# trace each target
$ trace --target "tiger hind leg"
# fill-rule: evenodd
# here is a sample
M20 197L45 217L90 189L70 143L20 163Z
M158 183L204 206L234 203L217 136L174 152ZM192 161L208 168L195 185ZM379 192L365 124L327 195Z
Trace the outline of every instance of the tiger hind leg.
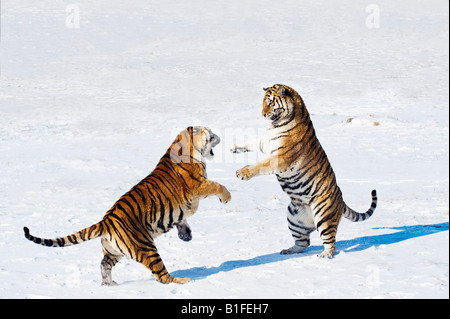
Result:
M310 233L314 231L315 227L311 208L307 205L301 205L291 202L288 208L287 219L288 223L288 227L291 232L291 234L295 241L294 246L287 249L283 249L280 253L284 255L289 254L294 254L303 252L310 244Z
M118 284L112 280L112 275L111 273L112 269L123 256L123 254L113 248L109 241L105 238L101 239L104 256L100 266L101 270L102 280L102 285L109 286L114 286Z
M184 284L190 281L190 278L179 278L171 276L166 269L164 264L157 251L156 248L144 252L140 252L137 260L140 262L150 270L151 270L154 276L156 277L157 281L165 284L172 283Z
M136 243L136 246L132 249L129 250L131 258L139 262L149 269L153 274L157 281L165 284L172 283L176 283L183 284L188 282L191 280L188 278L179 278L171 276L167 270L159 254L152 238L149 236L128 235L131 236L128 241L131 243ZM139 233L142 235L148 235L143 233Z
M339 225L340 216L333 211L337 208L330 201L318 205L313 209L314 213L314 217L315 223L324 247L324 251L316 256L320 258L332 258L334 254L336 246L336 238L338 223Z
M336 237L337 225L335 225L327 223L328 224L323 226L325 227L319 227L318 230L319 231L322 242L323 242L324 250L323 252L317 255L320 258L332 258L334 254L336 246Z
M113 255L106 253L101 263L101 265L102 285L109 286L114 286L118 284L116 282L112 280L112 276L111 271L114 266L123 256L119 255Z

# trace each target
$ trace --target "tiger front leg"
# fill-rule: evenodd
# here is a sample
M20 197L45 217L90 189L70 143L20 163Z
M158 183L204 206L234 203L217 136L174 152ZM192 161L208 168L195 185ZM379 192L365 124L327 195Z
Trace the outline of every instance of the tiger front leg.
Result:
M214 182L210 180L206 180L198 187L197 191L197 195L198 197L202 197L204 198L209 196L214 195L218 196L220 201L223 203L228 203L231 199L231 195L229 191L228 191L226 187L216 182Z
M178 236L181 240L186 241L190 241L192 238L192 233L189 225L186 220L184 220L182 221L177 223L176 225L178 232Z
M254 177L258 175L269 175L283 170L286 168L285 161L280 157L276 155L268 158L256 164L246 166L236 171L236 175L239 179L244 180L249 180Z

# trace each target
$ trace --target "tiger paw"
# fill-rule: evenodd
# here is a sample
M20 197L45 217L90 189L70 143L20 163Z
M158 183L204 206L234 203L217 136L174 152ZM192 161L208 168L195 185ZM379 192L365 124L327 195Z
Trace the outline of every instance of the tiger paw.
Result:
M179 284L183 284L187 283L191 281L191 279L187 277L183 278L180 278L174 277L174 281L172 282Z
M227 189L225 187L224 190L221 194L219 199L220 201L220 202L224 203L228 203L231 199L231 195Z
M244 180L248 180L252 178L253 176L250 171L249 166L246 166L236 171L236 175L239 179Z
M183 278L174 277L170 276L170 281L164 283L172 283L183 284L187 283L191 281L191 279L187 277Z
M187 277L183 278L174 277L169 275L167 275L158 279L157 279L160 283L167 284L172 283L183 284L187 283L191 281L191 279Z
M245 147L241 147L235 144L234 144L232 148L231 147L230 152L235 153L239 153L248 152L248 149Z
M300 253L304 251L307 247L297 246L299 245L295 245L290 248L286 249L284 249L279 253L282 255L287 255Z
M176 225L178 232L178 236L181 240L186 241L190 241L192 238L192 232L187 222L183 221L184 222L178 223Z
M334 252L335 251L324 250L324 251L316 256L319 258L325 258L329 259L333 258Z
M178 235L178 237L182 240L187 242L191 240L192 240L192 236L190 231L187 233L183 233L179 232Z
M118 285L115 281L111 280L110 281L104 280L101 285L104 286L116 286Z

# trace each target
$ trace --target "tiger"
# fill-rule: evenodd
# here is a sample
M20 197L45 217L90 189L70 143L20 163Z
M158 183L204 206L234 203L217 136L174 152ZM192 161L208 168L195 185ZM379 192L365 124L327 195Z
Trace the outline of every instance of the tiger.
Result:
M188 241L192 239L191 230L186 220L197 211L200 200L209 196L216 195L223 204L231 201L231 195L225 186L207 179L205 159L212 159L214 155L213 148L220 143L220 138L209 129L204 127L194 127L190 126L179 134L151 173L117 200L101 221L93 225L68 236L54 239L46 239L33 236L27 227L24 227L25 238L35 243L50 247L63 247L73 245L100 237L104 256L101 265L102 285L111 286L118 285L112 278L111 270L124 255L146 266L153 274L158 282L183 284L189 282L191 278L179 278L171 276L167 270L161 258L155 245L156 238L176 226L178 230L178 237L183 240Z
M236 171L236 176L242 180L249 180L257 175L268 174L275 174L283 191L289 195L291 201L287 210L287 217L288 227L294 240L294 244L291 248L281 250L280 254L293 254L303 252L310 244L310 235L314 230L318 230L324 249L318 256L322 258L332 258L336 248L336 236L337 228L342 216L354 222L363 221L371 217L377 205L377 194L375 189L371 191L372 200L370 208L364 213L355 212L345 204L333 170L328 160L327 156L316 135L310 116L301 96L293 88L280 84L276 84L271 87L264 89L265 93L263 101L262 115L268 122L268 128L265 135L253 141L234 144L230 151L234 153L239 153L253 151L260 151L269 156L263 160L253 165L248 165Z

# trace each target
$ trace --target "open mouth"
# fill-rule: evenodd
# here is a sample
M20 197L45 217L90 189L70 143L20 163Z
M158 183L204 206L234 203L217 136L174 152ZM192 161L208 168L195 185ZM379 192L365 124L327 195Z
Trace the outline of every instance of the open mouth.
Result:
M214 156L214 153L212 148L210 151L210 155L213 156Z
M279 120L280 116L281 115L275 114L274 114L270 117L271 121L275 121Z

